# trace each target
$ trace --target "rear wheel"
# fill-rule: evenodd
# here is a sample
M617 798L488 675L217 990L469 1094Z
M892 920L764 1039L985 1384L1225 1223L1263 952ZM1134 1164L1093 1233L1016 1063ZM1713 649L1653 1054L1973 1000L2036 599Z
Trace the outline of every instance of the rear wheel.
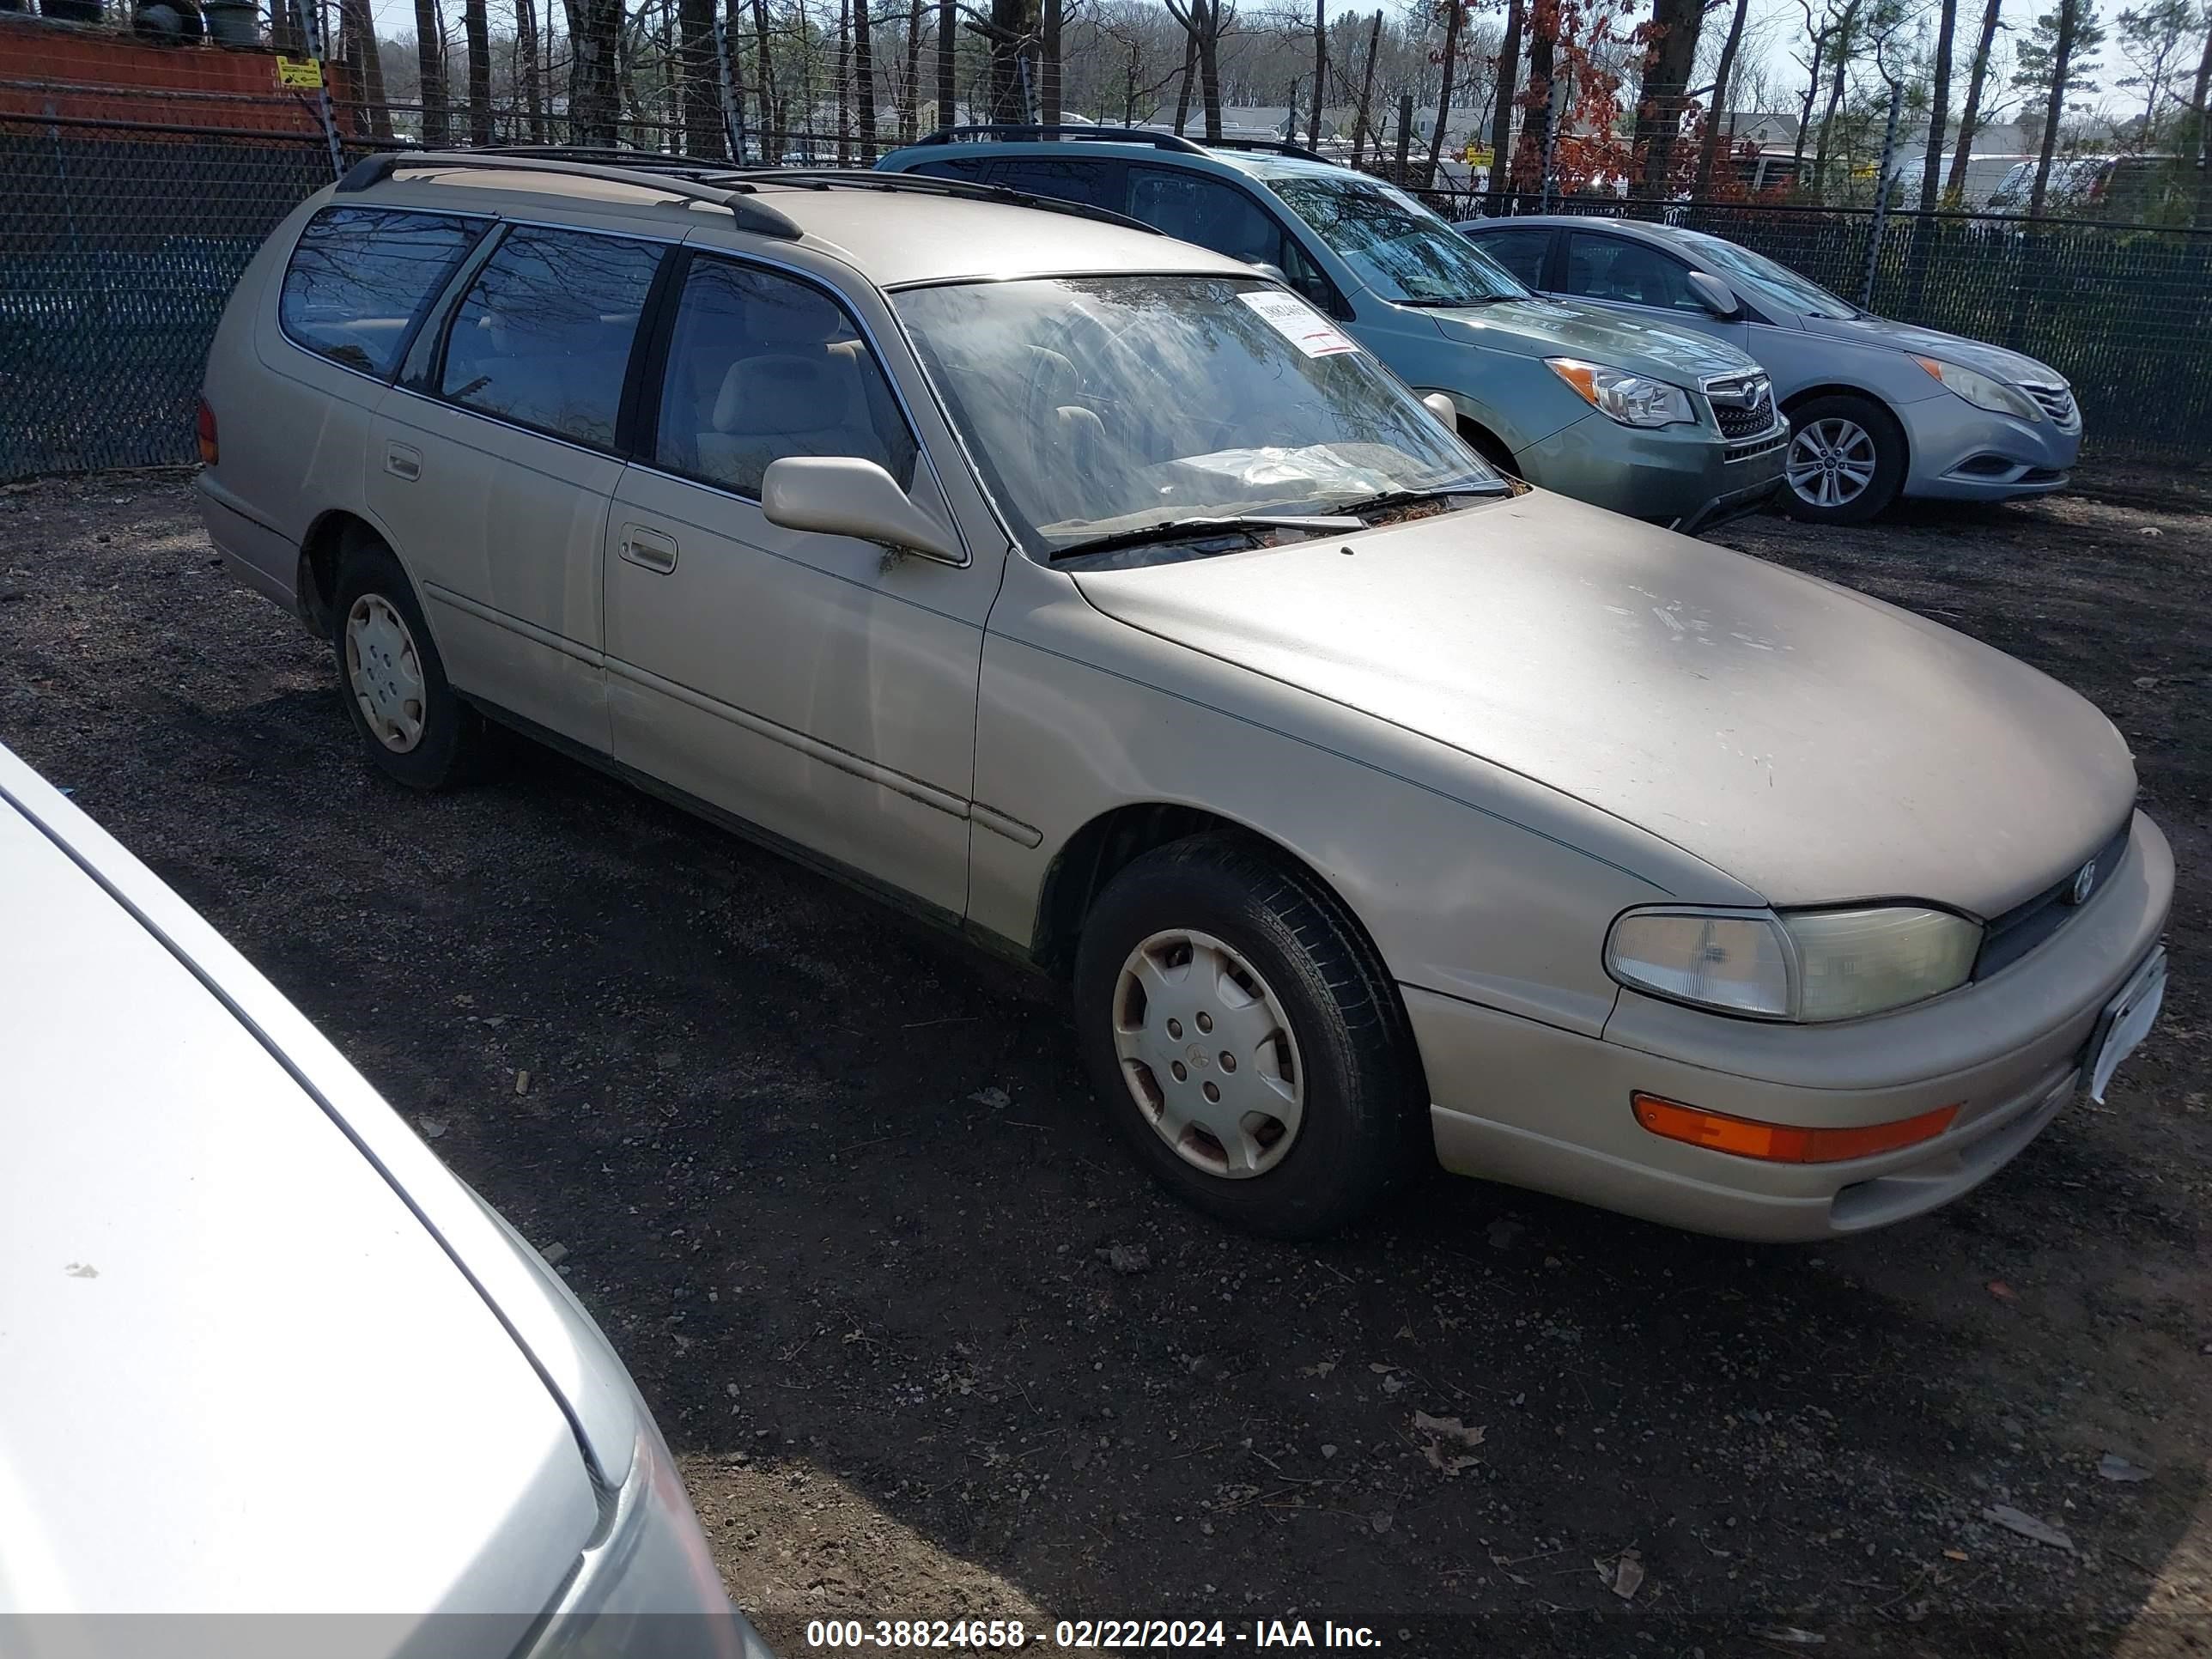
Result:
M411 584L393 555L381 542L363 535L343 556L332 601L332 641L346 708L372 761L389 776L411 787L431 792L471 780L480 769L489 742L483 717L453 691Z
M1783 504L1790 516L1808 521L1842 524L1864 522L1886 509L1896 497L1905 477L1905 447L1903 431L1889 411L1870 399L1847 394L1813 398L1790 410L1792 434L1787 457Z
M1113 879L1091 910L1079 945L1075 988L1079 1045L1103 1103L1138 1158L1164 1185L1208 1214L1257 1232L1292 1238L1324 1235L1363 1215L1419 1165L1429 1147L1425 1097L1401 1008L1374 951L1335 896L1307 872L1227 837L1202 836L1175 843L1136 859Z

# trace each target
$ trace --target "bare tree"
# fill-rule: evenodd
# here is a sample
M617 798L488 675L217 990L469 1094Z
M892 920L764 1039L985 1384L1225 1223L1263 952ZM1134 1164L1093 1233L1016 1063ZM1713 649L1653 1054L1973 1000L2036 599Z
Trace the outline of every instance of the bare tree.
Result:
M1944 191L1945 200L1955 204L1962 200L1966 170L1971 157L1971 146L1978 130L1986 80L1996 36L2000 25L2002 0L1987 0L1977 45L1971 64L1966 95Z
M920 100L920 72L922 32L926 13L923 0L910 0L905 39L903 94L899 112L899 135L902 144L914 143L918 135L918 106Z
M2077 73L2075 57L2076 43L2082 34L2083 0L2058 0L2047 63L2048 91L2044 127L2029 207L2030 218L2043 217L2052 163L2068 91L2071 89ZM2033 73L2024 67L2023 76Z
M1328 35L1325 0L1314 0L1314 27L1315 64L1308 129L1310 143L1317 147L1322 140L1322 123L1328 70Z
M1937 205L1945 126L1948 112L1952 59L1955 40L1958 0L1941 0L1938 32L1932 69L1932 86L1929 96L1929 129L1923 153L1919 210L1923 214L1932 212Z
M426 146L438 147L449 142L447 98L441 25L435 0L415 0L419 100L422 106L422 140Z
M621 113L621 44L623 20L622 0L566 0L570 45L569 112L572 142L580 145L613 146L617 140ZM434 0L417 0L418 9Z
M1443 0L1445 31L1441 63L1441 88L1423 177L1425 185L1432 185L1437 175L1452 95L1466 0Z
M547 140L544 91L540 77L539 49L536 0L516 0L515 76L527 119L527 132L532 143L543 143Z
M1503 213L1510 184L1513 109L1517 85L1524 17L1524 0L1508 0L1507 14L1497 60L1492 119L1487 211L1493 216Z
M755 40L756 74L758 88L763 152L764 158L774 163L784 153L780 120L781 105L777 96L775 76L764 0L751 0L750 9Z
M857 102L857 119L860 164L872 166L877 152L877 115L874 78L872 30L868 0L852 0L854 54L853 76Z
M955 0L939 0L936 50L936 72L939 128L951 127L957 121L956 56L957 33Z
M1234 19L1234 10L1222 0L1165 0L1170 14L1186 32L1196 69L1204 116L1205 133L1207 142L1218 142L1222 135L1222 104L1219 55L1220 41ZM1187 117L1188 88L1178 106L1179 118Z
M719 160L726 158L727 147L720 106L718 67L714 40L716 0L678 0L678 23L680 44L681 102L684 152L689 155Z
M382 62L369 0L340 0L340 22L343 38L341 57L356 72L357 94L366 106L370 133L379 138L391 138L393 135Z
M492 115L490 103L491 63L486 0L464 0L464 28L467 55L467 100L471 143L485 147L492 142Z
M2207 38L2195 77L2186 142L2180 151L2187 165L2197 170L2197 190L2191 218L2193 227L2212 228L2212 166L2206 165L2208 88L2212 88L2212 29L2208 29Z
M1716 70L1714 82L1700 148L1693 195L1701 198L1709 193L1735 88L1735 66L1750 0L1736 0ZM1955 4L1955 0L1945 0L1945 4Z
M1680 131L1705 0L1656 0L1651 18L1644 28L1645 41L1641 90L1632 139L1634 194L1647 200L1666 195L1674 142Z
M839 7L834 73L836 92L836 161L840 167L851 164L852 86L850 30L854 0L839 0Z
M1379 8L1372 18L1360 90L1356 106L1351 161L1355 169L1359 165L1364 143L1370 131L1374 80L1383 18Z
M1181 136L1187 126L1197 71L1197 38L1186 21L1183 60L1173 123L1173 131Z
M1062 0L1042 0L1041 33L1038 97L1040 120L1048 126L1059 125L1062 118L1061 58Z

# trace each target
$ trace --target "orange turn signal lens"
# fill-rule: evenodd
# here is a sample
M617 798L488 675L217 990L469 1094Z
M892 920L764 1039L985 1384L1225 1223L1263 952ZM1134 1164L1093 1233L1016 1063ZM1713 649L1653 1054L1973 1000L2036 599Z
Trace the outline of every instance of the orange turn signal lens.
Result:
M1930 1139L1949 1128L1961 1106L1951 1104L1904 1120L1854 1127L1811 1128L1772 1124L1711 1112L1638 1091L1631 1097L1638 1122L1646 1130L1662 1137L1737 1156L1767 1161L1797 1164L1822 1164L1864 1158Z

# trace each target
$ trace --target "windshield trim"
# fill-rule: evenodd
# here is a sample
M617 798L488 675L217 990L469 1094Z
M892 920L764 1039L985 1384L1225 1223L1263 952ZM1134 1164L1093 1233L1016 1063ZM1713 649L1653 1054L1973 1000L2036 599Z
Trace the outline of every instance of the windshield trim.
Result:
M1006 552L1045 569L1054 568L1050 547L1032 547L1015 529L1012 517L992 488L959 421L955 419L944 395L900 308L889 301L896 295L949 288L990 286L1010 282L1045 282L1102 276L1182 276L1247 283L1255 288L1291 294L1281 284L1243 266L1227 271L1184 267L1149 270L1079 270L1046 274L922 279L877 288L892 328L938 418L960 456L970 482L1003 538ZM1359 530L1332 532L1342 536L1363 535L1393 526L1370 524ZM1496 472L1486 459L1461 441L1479 467ZM957 520L959 510L945 490L948 507ZM929 447L917 428L917 437L926 460ZM1497 477L1512 494L1512 482L1500 472Z

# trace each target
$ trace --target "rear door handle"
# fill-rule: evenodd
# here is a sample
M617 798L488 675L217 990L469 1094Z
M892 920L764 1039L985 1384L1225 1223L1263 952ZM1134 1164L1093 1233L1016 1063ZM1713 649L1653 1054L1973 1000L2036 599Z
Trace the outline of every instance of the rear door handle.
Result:
M407 482L417 481L421 474L421 455L419 451L410 446L391 441L386 447L385 470L392 476Z
M623 559L657 574L672 573L678 563L678 545L672 536L634 524L623 526L619 551Z

